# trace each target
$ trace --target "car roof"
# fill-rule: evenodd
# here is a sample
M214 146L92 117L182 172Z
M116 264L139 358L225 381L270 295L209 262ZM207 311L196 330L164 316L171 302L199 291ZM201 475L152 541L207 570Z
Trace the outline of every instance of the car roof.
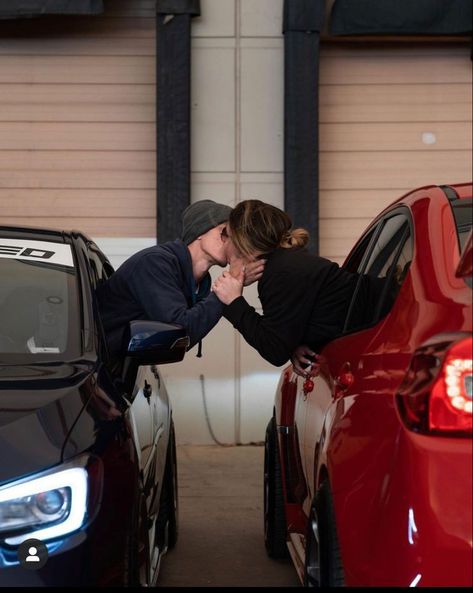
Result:
M57 242L70 243L73 237L82 237L86 242L91 240L87 235L80 231L72 230L62 230L39 227L18 226L10 225L0 225L0 237L20 238L34 240L51 240Z
M418 200L427 198L444 200L447 199L452 202L458 199L471 199L473 196L473 186L471 181L467 183L463 183L444 185L432 185L424 186L411 190L395 200L375 216L368 226L368 228L397 205L402 205L411 206Z
M472 198L472 191L473 187L471 182L467 183L438 185L432 185L420 187L410 191L399 198L396 202L407 202L411 203L416 200L428 196L433 197L437 196L451 200Z

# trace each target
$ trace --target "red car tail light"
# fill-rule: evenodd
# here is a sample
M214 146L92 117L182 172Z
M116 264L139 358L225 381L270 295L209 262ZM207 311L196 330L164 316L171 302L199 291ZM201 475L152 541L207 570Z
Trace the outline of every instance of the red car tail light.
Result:
M473 341L470 336L455 342L444 342L427 345L415 352L405 378L399 389L396 398L401 417L408 428L417 432L457 435L471 434L473 429L472 414L472 353Z

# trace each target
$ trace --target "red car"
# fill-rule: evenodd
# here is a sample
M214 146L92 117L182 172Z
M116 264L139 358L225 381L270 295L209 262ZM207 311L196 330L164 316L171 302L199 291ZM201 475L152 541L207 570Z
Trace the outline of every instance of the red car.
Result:
M291 366L283 370L276 395L274 414L267 427L265 454L265 544L270 557L283 557L289 552L303 584L310 586L472 586L472 223L472 183L449 186L430 186L417 189L394 202L373 221L349 255L343 266L361 275L348 312L343 335L322 348L319 374L310 382L296 376ZM382 287L369 297L363 289L365 279Z

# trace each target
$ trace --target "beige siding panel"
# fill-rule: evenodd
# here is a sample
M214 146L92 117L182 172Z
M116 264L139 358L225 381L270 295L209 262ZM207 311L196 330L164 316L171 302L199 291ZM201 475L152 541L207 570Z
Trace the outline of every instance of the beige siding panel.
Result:
M360 43L360 45L336 43L321 43L321 58L332 57L355 57L361 59L369 59L374 56L380 58L387 58L396 57L400 58L419 57L427 56L428 57L446 55L454 57L469 55L469 47L465 37L462 41L457 39L457 43L449 43L447 46L443 41L436 43L432 39L429 43L421 44L414 43L404 44L399 44L396 42L392 44L379 42L377 43Z
M334 151L338 152L347 151L402 151L471 150L472 144L472 134L471 125L465 122L431 122L427 123L366 123L354 124L350 123L336 124L320 124L320 152Z
M146 123L54 123L0 123L0 150L67 150L134 151L140 150L150 151L155 150L156 138L152 131L152 126Z
M404 124L391 123L375 124L321 124L320 129L320 140L321 152L396 151L425 151L470 150L472 145L471 128L468 124L455 122L437 123L427 124L420 123ZM69 122L53 123L8 123L0 123L0 150L25 150L29 149L42 150L155 150L155 136L152 132L152 127L147 123L89 123L85 122L73 123ZM228 126L227 134L217 135L221 142L214 142L213 152L210 151L209 142L205 143L202 151L207 157L207 162L203 156L195 159L194 170L212 170L212 162L217 170L225 171L233 170L233 156L232 127ZM244 160L246 166L245 170L268 170L267 165L274 165L277 172L278 158L274 163L263 161L259 168ZM427 139L435 137L435 143L427 144L423 140L425 134ZM262 151L265 155L269 151Z
M42 84L46 83L93 84L155 84L155 59L151 57L119 56L101 56L100 58L89 56L4 56L0 61L0 83L15 83Z
M413 188L407 187L403 188L381 189L376 190L360 189L334 190L324 190L320 192L319 201L320 199L319 213L321 219L363 218L370 219L375 217L386 207Z
M13 55L26 56L76 55L89 56L150 56L154 58L156 51L155 37L118 38L113 42L107 37L89 37L79 38L64 36L49 38L20 38L0 39L0 58ZM3 29L0 22L0 34Z
M67 85L57 84L51 85L5 84L0 91L0 121L59 122L145 122L152 125L155 121L155 85ZM152 130L153 126L147 128Z
M347 56L330 56L328 51L322 57L320 65L320 84L327 84L372 84L381 85L432 83L467 83L471 81L471 65L468 48L464 49L464 54L459 56L444 47L430 54L413 52L403 55L397 54L392 49L390 54L377 55L376 51L359 53L355 52Z
M321 85L319 95L320 123L343 122L446 122L471 121L472 86L468 83L446 85L440 84L358 85Z
M54 217L50 216L44 217L8 217L0 216L1 224L34 227L64 230L77 229L91 236L110 237L114 236L119 237L131 236L138 237L151 237L156 235L156 223L154 218L99 218L99 219L80 217Z
M11 188L13 189L0 189L1 218L6 217L34 217L49 212L53 213L55 217L82 217L89 212L96 218L121 217L132 218L138 215L142 217L156 217L156 199L154 190L86 189L31 189L27 190Z
M468 181L471 177L471 151L410 151L384 152L340 152L324 153L320 155L320 190L384 189L399 188L406 187L412 189L422 185L443 184Z
M0 188L81 188L154 189L156 185L156 165L154 152L136 151L132 152L122 151L9 151L0 151Z
M320 255L331 258L345 258L361 235L371 222L372 218L353 218L351 219L320 219L319 233L320 235Z

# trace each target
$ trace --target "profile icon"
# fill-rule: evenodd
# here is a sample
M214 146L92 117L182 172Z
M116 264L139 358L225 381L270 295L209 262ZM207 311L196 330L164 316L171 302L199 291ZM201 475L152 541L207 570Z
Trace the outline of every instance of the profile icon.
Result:
M28 549L29 555L26 557L25 562L40 562L40 559L38 555L37 557L37 548L33 546L32 546Z
M22 567L31 570L37 570L41 568L46 564L48 557L48 550L46 545L41 541L37 539L27 539L18 547L18 559Z

